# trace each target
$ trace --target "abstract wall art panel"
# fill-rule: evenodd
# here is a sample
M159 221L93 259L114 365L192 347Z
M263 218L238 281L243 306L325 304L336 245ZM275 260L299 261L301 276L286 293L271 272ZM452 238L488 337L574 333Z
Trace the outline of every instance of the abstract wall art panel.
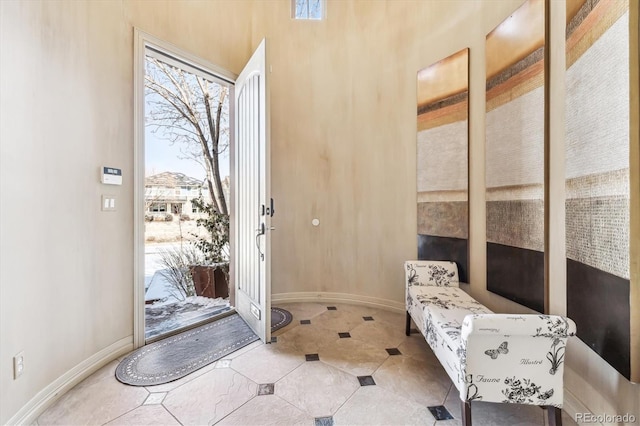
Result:
M468 282L468 96L468 75L469 53L468 49L464 49L418 72L417 79L417 182L418 254L420 259L457 261L461 281Z
M544 218L544 163L545 141L544 112L545 104L544 83L545 13L543 0L528 0L486 36L486 152L487 282L488 290L540 312L544 312L544 247L545 241Z
M566 204L567 306L567 314L577 323L578 337L624 376L630 378L630 211L629 54L629 4L627 0L571 0L567 2L566 63ZM615 312L605 308L616 306Z

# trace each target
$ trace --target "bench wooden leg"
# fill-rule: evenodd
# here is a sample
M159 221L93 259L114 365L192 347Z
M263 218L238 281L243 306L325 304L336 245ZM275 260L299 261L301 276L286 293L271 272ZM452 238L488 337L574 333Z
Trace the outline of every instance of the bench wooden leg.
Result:
M561 409L556 407L550 406L546 406L546 408L548 419L548 425L551 426L562 426L562 422Z
M408 337L410 334L411 318L409 313L407 310L406 315L406 330L405 332Z
M463 426L472 426L471 415L471 402L469 401L461 401L461 408L462 422Z

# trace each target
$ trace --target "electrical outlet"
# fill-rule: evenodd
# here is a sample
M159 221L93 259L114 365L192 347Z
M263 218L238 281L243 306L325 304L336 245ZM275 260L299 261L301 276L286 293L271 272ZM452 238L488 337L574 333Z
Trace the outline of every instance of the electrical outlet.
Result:
M23 352L19 353L13 357L13 364L14 380L18 378L23 374L24 370L24 356Z

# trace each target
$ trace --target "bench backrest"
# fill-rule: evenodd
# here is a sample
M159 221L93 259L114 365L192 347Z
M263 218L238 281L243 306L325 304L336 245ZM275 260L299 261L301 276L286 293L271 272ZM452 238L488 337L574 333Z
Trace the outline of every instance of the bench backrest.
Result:
M422 286L440 286L459 287L459 278L457 266L455 262L447 261L417 260L405 261L405 283L407 288L415 285Z

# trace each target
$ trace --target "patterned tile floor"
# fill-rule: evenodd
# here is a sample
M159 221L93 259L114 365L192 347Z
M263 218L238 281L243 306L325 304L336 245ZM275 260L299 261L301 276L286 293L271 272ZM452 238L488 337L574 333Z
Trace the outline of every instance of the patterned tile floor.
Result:
M114 375L118 360L110 363L71 390L38 418L37 425L69 425L211 425L430 425L445 426L460 425L460 405L456 389L420 334L404 335L405 315L361 306L311 303L278 304L293 314L293 323L274 333L275 342L266 346L257 342L177 381L158 386L136 387L119 384ZM473 402L473 424L479 426L528 425L545 426L544 412L540 407ZM437 421L428 407L444 405L454 419ZM563 413L564 425L575 425L569 416Z

